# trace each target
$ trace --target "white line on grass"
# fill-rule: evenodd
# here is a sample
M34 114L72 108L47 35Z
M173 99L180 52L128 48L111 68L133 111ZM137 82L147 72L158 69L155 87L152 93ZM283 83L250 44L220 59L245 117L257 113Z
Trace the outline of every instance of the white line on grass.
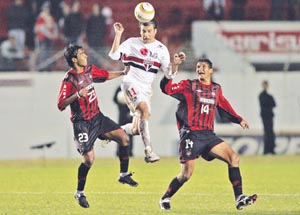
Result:
M88 193L100 195L105 195L109 194L114 195L155 195L160 194L162 193L152 192L99 192L92 191L88 192ZM13 195L22 195L26 194L30 195L34 195L57 194L63 195L68 194L74 194L71 192L0 192L0 194ZM300 193L284 194L276 193L278 194L272 193L261 193L257 194L260 196L264 196L283 197L300 197ZM181 195L186 196L214 196L214 194L202 193L181 193ZM229 192L228 194L224 194L227 195L231 195Z

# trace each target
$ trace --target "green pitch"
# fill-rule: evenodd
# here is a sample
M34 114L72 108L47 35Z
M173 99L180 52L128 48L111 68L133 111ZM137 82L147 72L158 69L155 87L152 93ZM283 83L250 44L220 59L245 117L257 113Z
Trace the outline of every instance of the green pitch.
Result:
M161 211L158 206L159 199L167 187L170 181L179 171L178 158L163 158L158 163L146 164L142 158L133 158L130 163L130 170L135 172L133 178L139 182L139 186L135 188L117 182L119 166L117 158L109 159L97 158L94 165L89 174L85 192L90 205L89 209L80 208L73 196L76 186L77 168L81 159L71 160L48 160L14 161L0 161L0 215L68 215L84 214L111 215L232 215L238 214L257 215L300 215L300 156L243 156L241 160L241 172L243 177L244 193L249 194L258 193L258 201L252 206L248 207L241 211L237 211L234 204L232 188L227 175L227 168L225 164L217 160L210 162L199 159L193 176L171 200L172 211Z

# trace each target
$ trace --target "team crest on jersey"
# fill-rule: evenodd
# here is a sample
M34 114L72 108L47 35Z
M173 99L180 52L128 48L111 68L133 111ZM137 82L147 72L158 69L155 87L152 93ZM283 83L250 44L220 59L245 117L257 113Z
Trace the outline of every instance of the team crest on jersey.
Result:
M149 60L144 60L144 62L143 63L146 71L149 71L153 64L153 61Z

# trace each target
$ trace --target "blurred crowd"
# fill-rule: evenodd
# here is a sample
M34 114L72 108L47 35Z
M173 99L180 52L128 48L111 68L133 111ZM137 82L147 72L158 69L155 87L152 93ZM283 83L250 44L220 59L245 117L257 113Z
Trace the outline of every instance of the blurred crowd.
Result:
M112 27L113 21L113 9L107 5L103 5L102 1L93 0L88 4L92 4L89 11L82 10L82 4L86 1L76 0L12 0L8 8L4 13L6 17L7 29L7 33L5 37L1 38L0 71L43 71L64 70L66 66L63 62L59 65L59 60L62 55L62 48L69 43L75 43L89 48L92 53L91 63L101 66L105 66L109 69L114 69L115 64L110 64L107 60L107 53L112 42L114 35ZM202 10L185 11L179 7L170 7L168 12L163 12L160 5L166 3L153 1L157 6L157 14L160 21L160 26L163 31L164 38L160 38L166 45L182 43L190 40L191 30L190 26L192 21L201 19L218 21L223 20L231 20L235 21L248 20L300 20L300 0L199 0L190 2L198 7ZM162 18L161 14L168 16L168 19ZM266 6L270 9L265 10ZM122 14L116 14L117 17Z
M100 64L101 57L96 55L101 55L100 51L105 47L111 44L114 36L112 27L113 21L111 8L107 7L101 7L99 3L94 3L86 18L81 10L81 2L76 0L69 4L62 0L41 1L29 0L14 0L12 5L8 8L7 15L7 37L1 41L1 70L7 71L24 70L53 71L53 63L57 58L61 57L60 49L71 42L83 46L89 46L94 52L95 59L89 59L95 64Z

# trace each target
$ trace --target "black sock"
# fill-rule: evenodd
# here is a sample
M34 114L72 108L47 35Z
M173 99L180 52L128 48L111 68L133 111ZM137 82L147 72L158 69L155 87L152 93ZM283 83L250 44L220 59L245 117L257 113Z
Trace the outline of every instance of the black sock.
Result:
M177 178L176 176L171 182L166 192L163 196L162 199L169 198L171 198L180 188L184 183L181 183Z
M123 173L127 173L129 164L129 146L120 146L119 148L119 152L120 168L120 172Z
M88 174L90 167L87 166L83 163L81 163L78 169L78 181L77 190L79 191L83 191L85 186L87 174Z
M239 167L229 167L228 170L229 175L229 179L232 184L234 192L235 198L236 198L242 194L243 193L242 190L242 180Z

